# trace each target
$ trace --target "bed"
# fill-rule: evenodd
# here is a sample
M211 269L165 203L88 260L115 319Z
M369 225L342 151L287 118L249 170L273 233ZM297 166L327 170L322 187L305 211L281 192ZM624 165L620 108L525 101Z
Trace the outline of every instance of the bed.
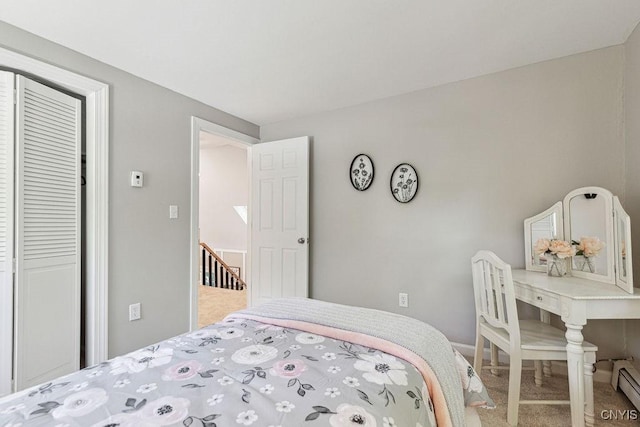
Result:
M417 320L391 313L300 298L276 299L257 307L233 313L223 321L167 340L4 398L0 399L0 426L154 426L169 425L215 427L220 426L350 426L411 427L480 425L473 406L493 407L481 381L467 362L435 328Z

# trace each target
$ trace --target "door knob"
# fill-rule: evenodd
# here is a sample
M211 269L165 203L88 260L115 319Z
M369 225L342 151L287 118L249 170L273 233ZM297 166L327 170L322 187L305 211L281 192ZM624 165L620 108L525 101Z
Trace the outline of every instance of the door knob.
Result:
M298 239L298 243L300 244L304 244L306 241L307 240L303 237L301 237Z

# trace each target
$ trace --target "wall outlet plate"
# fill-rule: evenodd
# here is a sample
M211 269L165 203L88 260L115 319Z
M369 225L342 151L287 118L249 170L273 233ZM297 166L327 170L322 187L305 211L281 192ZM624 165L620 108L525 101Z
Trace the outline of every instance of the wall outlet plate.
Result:
M399 293L399 306L402 307L408 307L408 294L406 293Z
M137 171L132 171L131 174L131 186L134 187L143 187L143 184L144 176L143 172Z

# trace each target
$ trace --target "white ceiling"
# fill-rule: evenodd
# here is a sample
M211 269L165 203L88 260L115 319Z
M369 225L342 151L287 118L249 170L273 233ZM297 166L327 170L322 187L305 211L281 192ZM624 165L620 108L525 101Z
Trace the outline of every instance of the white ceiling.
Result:
M0 0L0 19L104 62L260 125L353 105L554 58L623 43L640 19L640 0L172 0Z

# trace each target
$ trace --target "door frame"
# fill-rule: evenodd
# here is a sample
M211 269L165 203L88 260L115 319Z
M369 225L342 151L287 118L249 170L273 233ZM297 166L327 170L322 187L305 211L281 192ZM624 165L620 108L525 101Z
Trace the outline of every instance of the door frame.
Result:
M12 51L4 48L0 47L0 65L18 71L23 71L47 80L86 98L86 172L87 176L86 197L86 330L85 356L88 365L100 363L108 358L108 238L109 150L109 85L104 83ZM13 306L11 302L9 313L4 313L4 317L0 319L0 349L5 349L0 354L0 396L12 391L12 359L13 337L12 322L7 325L6 318L13 318ZM0 301L13 301L13 288L0 290Z
M231 140L247 149L249 181L251 183L251 146L260 142L257 138L251 136L197 117L192 115L191 120L191 198L190 210L191 212L190 225L190 302L189 318L190 330L198 329L198 289L199 257L200 252L198 231L199 227L199 167L200 135L201 131L217 135ZM250 246L250 233L248 233L247 269L244 277L250 277L250 265L251 255L249 250ZM249 227L251 223L251 203L248 203L247 214ZM249 200L251 200L251 191L249 187Z

